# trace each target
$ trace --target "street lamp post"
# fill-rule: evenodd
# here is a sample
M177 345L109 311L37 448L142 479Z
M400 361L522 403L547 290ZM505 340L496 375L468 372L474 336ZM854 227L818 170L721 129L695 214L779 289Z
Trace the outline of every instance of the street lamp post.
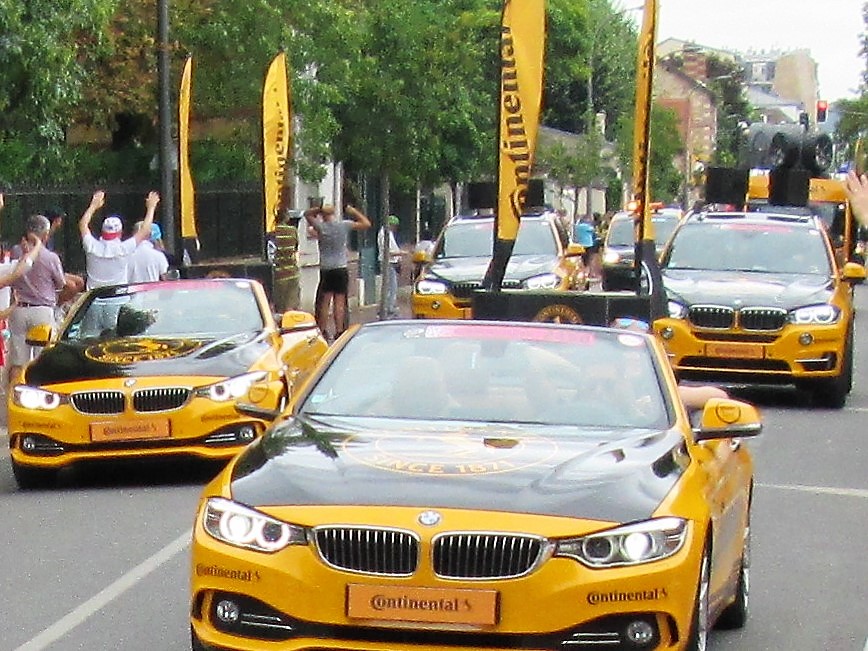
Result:
M173 149L171 103L170 92L170 72L169 49L169 13L168 0L158 0L158 27L157 50L159 111L159 137L160 197L163 237L166 248L170 253L176 253L176 235L174 201L173 162L175 158Z

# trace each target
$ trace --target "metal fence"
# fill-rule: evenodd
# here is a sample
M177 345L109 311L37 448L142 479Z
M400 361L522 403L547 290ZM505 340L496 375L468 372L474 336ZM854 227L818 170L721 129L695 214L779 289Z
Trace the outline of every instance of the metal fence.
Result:
M203 260L230 257L263 257L263 201L260 187L240 187L231 188L197 188L195 210L200 249L197 257ZM79 188L53 188L28 190L5 190L5 208L0 215L0 243L5 251L20 240L28 216L58 209L66 215L61 229L54 235L54 248L61 255L66 270L79 273L84 271L85 261L78 229L78 221L91 200L90 191L83 191ZM125 236L131 234L133 224L144 217L144 199L151 188L126 186L106 189L106 206L92 219L92 230L97 234L102 218L111 214L121 215L125 228ZM176 241L180 241L179 230Z

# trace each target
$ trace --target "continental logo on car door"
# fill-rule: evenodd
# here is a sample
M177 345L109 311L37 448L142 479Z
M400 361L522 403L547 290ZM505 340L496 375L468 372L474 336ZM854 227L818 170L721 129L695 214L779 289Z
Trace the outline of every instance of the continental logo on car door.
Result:
M542 438L534 438L532 442L503 436L490 436L482 439L455 434L450 436L444 436L382 437L373 447L359 446L352 436L343 442L343 452L366 466L399 473L419 475L464 476L505 473L512 472L546 462L556 454L558 449L556 442Z
M180 357L193 351L201 345L199 341L178 339L170 340L154 340L145 339L132 341L114 341L99 343L89 347L84 351L87 358L98 362L112 364L129 364Z

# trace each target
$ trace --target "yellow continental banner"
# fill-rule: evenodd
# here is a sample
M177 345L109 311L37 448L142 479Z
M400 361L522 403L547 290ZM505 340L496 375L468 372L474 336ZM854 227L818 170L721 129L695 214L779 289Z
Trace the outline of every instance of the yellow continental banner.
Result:
M657 0L645 0L642 30L639 37L636 80L634 138L633 159L633 197L638 203L638 209L641 218L640 227L640 239L653 240L653 226L649 204L649 196L650 122L652 101L657 12Z
M546 25L545 21L546 5L545 0L505 0L503 6L500 49L501 67L499 116L497 240L514 241L518 232L520 216L524 206L533 162L541 109Z
M277 213L285 181L286 168L291 142L289 85L287 75L286 55L282 51L271 62L265 80L263 92L263 162L264 184L265 232L271 233L275 230Z
M197 231L195 217L195 197L189 157L189 135L192 65L192 57L188 55L183 68L179 97L179 175L180 179L179 196L179 201L181 221L181 238L197 238Z

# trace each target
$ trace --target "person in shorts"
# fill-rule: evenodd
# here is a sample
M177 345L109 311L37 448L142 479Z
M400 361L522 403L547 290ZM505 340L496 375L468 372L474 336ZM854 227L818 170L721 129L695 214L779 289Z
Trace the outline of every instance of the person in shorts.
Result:
M320 276L315 299L315 319L324 336L337 339L349 326L348 291L349 282L347 249L349 232L353 230L359 231L371 228L371 221L366 215L350 204L345 207L345 219L337 219L334 206L326 205L306 209L304 216L309 226L316 234L319 249L320 265ZM329 328L329 311L333 313L333 328Z

